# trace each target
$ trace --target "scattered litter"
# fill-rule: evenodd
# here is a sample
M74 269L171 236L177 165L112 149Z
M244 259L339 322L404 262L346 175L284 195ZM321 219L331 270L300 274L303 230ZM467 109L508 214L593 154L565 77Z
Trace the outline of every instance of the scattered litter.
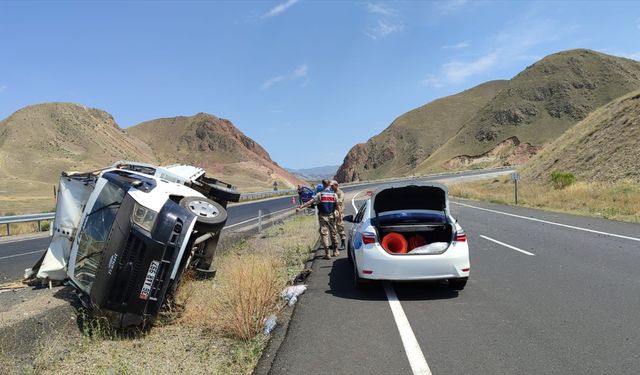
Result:
M447 249L449 247L449 243L445 242L435 242L424 246L418 247L408 252L408 254L429 254L440 253Z
M32 268L26 268L24 271L24 275L23 279L30 279L33 275L34 277L34 272Z
M273 314L271 315L265 319L264 330L264 334L270 334L276 326L277 324L277 316Z
M289 286L282 292L282 296L286 303L291 307L297 302L299 296L305 292L307 288L307 285L296 285L294 286Z
M27 288L27 285L25 285L20 282L12 282L8 283L0 284L0 293L9 292L13 292Z
M308 277L311 274L312 270L308 268L306 268L295 277L293 281L293 284L299 284L305 281Z

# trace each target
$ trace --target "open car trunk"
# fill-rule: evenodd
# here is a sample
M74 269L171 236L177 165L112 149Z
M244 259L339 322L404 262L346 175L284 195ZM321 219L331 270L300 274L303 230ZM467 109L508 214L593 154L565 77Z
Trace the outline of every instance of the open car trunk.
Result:
M449 215L447 194L446 187L437 185L430 185L426 186L405 186L396 188L392 187L381 191L375 195L373 206L376 215L373 224L377 231L381 246L389 253L395 255L411 255L440 254L446 251L455 238L455 229Z

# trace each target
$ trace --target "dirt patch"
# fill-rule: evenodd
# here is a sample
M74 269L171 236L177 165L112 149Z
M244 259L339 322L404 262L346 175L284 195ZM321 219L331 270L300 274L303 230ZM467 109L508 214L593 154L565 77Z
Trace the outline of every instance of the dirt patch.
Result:
M458 169L471 166L494 167L500 166L519 165L526 163L531 158L538 153L541 147L535 146L528 143L521 143L517 137L510 137L500 143L495 147L489 151L480 155L473 156L465 155L458 156L448 161L444 166L448 169Z

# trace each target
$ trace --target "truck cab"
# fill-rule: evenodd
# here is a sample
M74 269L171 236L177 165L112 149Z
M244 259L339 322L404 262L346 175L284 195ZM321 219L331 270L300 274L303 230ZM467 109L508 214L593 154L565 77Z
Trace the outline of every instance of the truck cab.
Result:
M46 280L68 280L77 291L83 304L108 316L114 325L120 327L136 326L153 322L167 298L174 293L185 269L192 269L198 276L211 277L215 274L214 257L218 240L227 218L226 207L228 201L239 201L240 194L230 185L207 176L201 168L183 165L159 167L148 164L129 162L119 162L107 169L86 173L63 173L60 180L52 240L48 250L33 269L33 277Z

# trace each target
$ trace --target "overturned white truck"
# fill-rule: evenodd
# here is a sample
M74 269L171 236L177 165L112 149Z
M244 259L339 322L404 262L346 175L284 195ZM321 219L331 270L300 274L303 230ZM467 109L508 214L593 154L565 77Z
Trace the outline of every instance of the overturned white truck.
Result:
M202 276L212 276L216 273L212 266L218 240L227 218L226 206L228 201L237 202L241 196L231 185L207 176L202 168L185 165L175 165L163 167L140 163L121 161L106 169L84 173L63 173L60 179L52 239L47 251L30 272L29 278L44 280L68 280L75 288L83 305L106 315L116 327L125 327L153 323L166 299L174 292L185 269L192 269Z

